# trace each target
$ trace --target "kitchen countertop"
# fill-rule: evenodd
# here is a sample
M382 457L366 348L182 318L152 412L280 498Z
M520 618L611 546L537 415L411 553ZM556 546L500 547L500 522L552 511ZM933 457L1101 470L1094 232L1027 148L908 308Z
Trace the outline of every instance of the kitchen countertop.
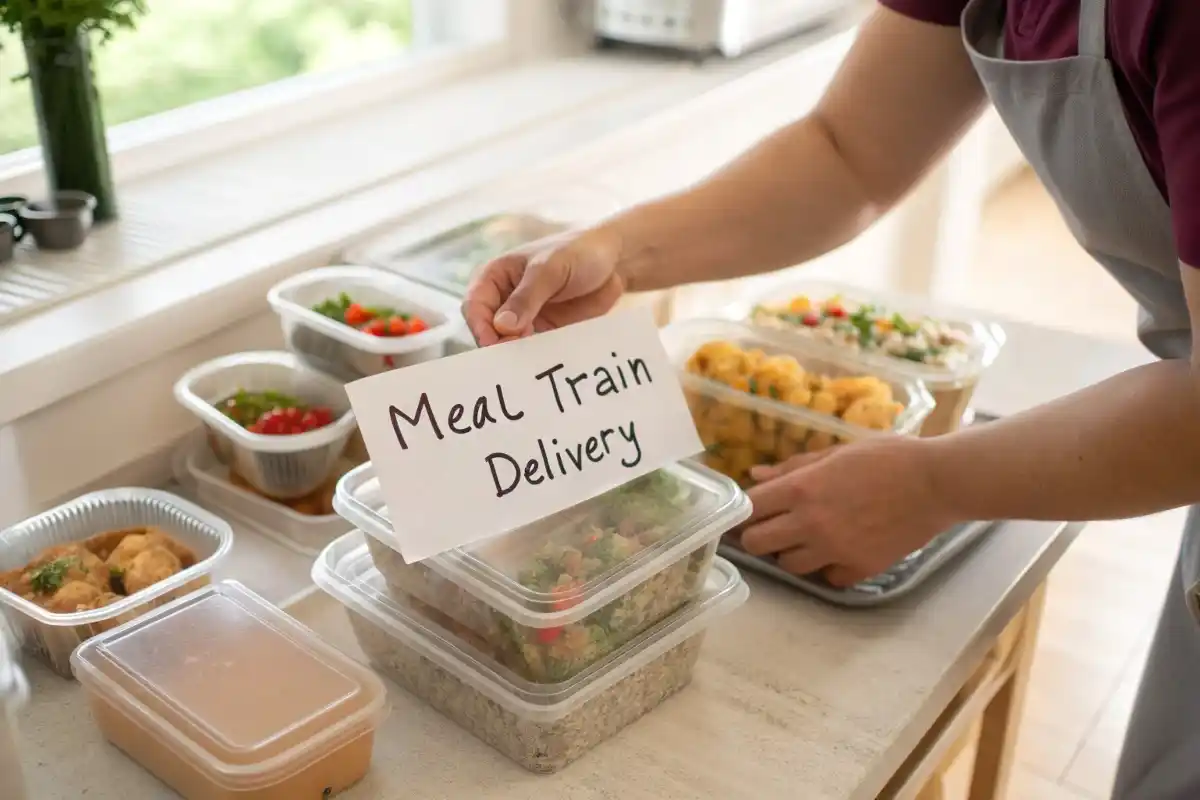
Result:
M714 797L740 799L873 800L972 672L993 641L1044 580L1080 528L1056 523L1006 523L918 592L884 610L846 612L751 576L752 596L744 609L718 622L709 634L691 687L557 776L530 775L398 688L391 688L391 713L378 736L372 772L364 782L343 796L350 800L394 798L527 798L543 790L563 800ZM154 800L175 796L104 741L91 721L81 688L32 663L28 669L35 699L20 719L32 795L37 800ZM1008 347L979 388L978 407L1006 415L1150 359L1140 348L1010 322ZM305 589L305 560L244 529L222 575L235 577L276 602L291 601L290 611L333 644L362 658L342 611L333 600Z

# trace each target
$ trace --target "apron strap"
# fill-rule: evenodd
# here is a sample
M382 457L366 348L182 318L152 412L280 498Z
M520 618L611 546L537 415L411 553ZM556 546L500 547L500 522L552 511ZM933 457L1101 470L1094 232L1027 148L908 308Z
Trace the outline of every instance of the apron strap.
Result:
M1081 0L1078 45L1079 55L1101 58L1106 58L1106 18L1107 4L1106 0Z

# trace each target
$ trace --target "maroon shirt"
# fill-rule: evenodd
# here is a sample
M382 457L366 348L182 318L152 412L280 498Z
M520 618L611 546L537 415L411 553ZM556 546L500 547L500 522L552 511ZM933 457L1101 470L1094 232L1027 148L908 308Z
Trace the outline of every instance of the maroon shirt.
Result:
M1200 267L1200 0L1108 0L1107 49L1129 126L1152 176L1171 208L1177 250L1183 262ZM1005 58L1023 61L1058 59L1077 55L1080 0L1006 0ZM967 0L881 0L882 4L908 17L936 24L957 26Z

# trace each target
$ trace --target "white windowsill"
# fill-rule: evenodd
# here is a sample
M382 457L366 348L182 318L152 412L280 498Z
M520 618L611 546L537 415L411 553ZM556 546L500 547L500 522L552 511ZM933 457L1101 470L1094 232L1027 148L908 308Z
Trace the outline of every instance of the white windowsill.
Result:
M96 232L83 250L67 257L38 257L43 267L63 258L85 259L101 269L115 265L145 268L136 276L0 328L0 426L113 377L149 359L201 339L266 309L264 294L271 284L301 269L331 263L349 246L487 185L513 204L537 199L539 187L563 184L575 163L576 186L594 184L593 168L609 134L631 147L630 128L653 130L654 120L717 87L754 76L774 63L844 52L850 37L827 32L739 60L697 68L676 62L600 54L509 69L342 118L307 126L303 130L215 155L183 168L146 175L122 185L123 222Z

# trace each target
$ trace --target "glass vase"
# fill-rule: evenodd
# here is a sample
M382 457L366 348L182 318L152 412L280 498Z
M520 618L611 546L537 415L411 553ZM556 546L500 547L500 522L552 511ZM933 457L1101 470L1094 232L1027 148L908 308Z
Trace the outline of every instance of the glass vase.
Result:
M95 219L101 222L117 217L117 212L105 131L98 94L94 82L89 39L86 34L78 33L72 36L60 37L26 38L25 49L39 127L39 133L48 181L52 191L75 190L86 192L96 197Z

